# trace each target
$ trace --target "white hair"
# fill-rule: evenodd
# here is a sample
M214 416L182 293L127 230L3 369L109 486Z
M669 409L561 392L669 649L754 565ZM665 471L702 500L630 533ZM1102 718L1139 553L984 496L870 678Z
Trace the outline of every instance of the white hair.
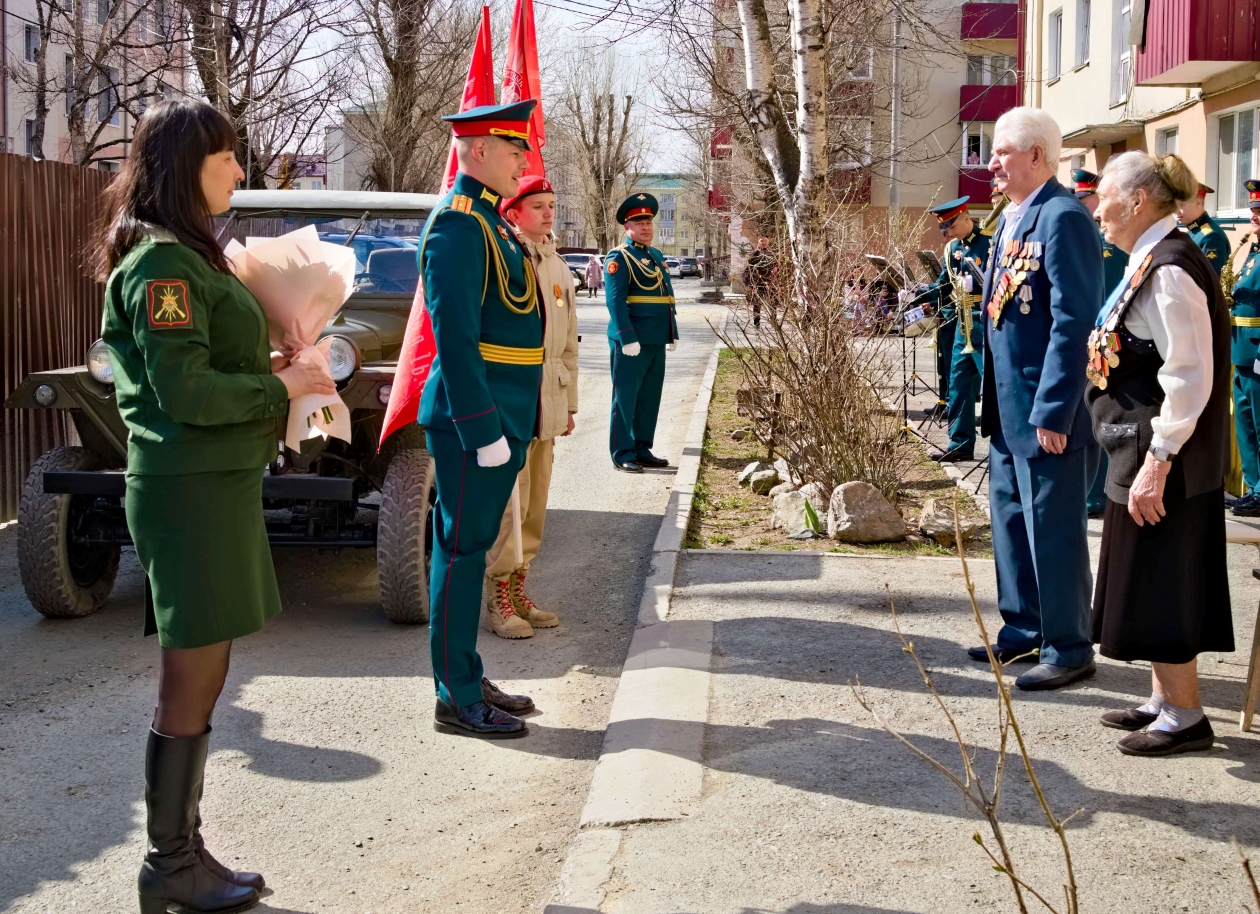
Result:
M1028 106L1020 106L1010 110L1000 116L994 127L994 143L1000 135L1011 141L1019 151L1026 151L1036 146L1041 146L1051 167L1056 169L1062 148L1061 131L1056 121L1044 110Z
M1139 189L1145 191L1155 211L1161 216L1172 212L1178 203L1197 195L1198 181L1184 161L1174 155L1155 157L1141 151L1133 150L1108 158L1101 175L1110 179L1117 192L1124 198L1132 199Z

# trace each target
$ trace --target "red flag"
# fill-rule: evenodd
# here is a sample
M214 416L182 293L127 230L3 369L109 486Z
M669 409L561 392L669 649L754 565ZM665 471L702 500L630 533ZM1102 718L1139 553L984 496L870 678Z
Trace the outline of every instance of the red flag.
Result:
M501 104L509 104L532 99L538 102L531 116L529 166L525 174L545 177L542 152L546 142L542 104L541 85L533 6L532 0L517 0L508 45L504 79L501 96Z
M410 313L385 414L380 444L384 443L392 433L403 426L417 421L418 409L424 385L436 354L436 348L429 314L425 305L422 283L418 283ZM489 8L483 5L482 22L474 47L460 109L465 111L478 106L495 104L495 94ZM439 194L445 194L453 185L458 168L453 140L445 178Z

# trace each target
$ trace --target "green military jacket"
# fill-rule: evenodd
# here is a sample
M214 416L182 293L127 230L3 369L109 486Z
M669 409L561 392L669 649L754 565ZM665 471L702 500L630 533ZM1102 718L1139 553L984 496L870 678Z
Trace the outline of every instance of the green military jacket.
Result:
M284 383L271 373L267 321L254 295L233 275L216 272L205 258L163 230L157 229L133 248L113 270L106 283L102 337L110 351L119 411L129 430L127 471L141 475L167 475L264 468L277 454L277 419L287 411L288 395Z
M935 306L944 324L957 318L957 304L954 300L953 289L950 277L951 269L964 276L973 275L973 291L971 301L973 311L979 313L981 292L984 283L992 237L982 232L979 225L975 223L971 232L964 239L952 239L946 246L944 252L945 261L940 274L933 284L911 301L908 308L929 302ZM962 263L965 256L967 263Z
M634 242L627 237L624 243L610 252L605 261L606 305L610 313L607 336L623 345L635 342L643 344L668 344L679 339L674 292L663 254L655 248Z
M1232 346L1231 359L1233 365L1251 367L1260 353L1260 243L1253 242L1245 260L1238 272L1238 278L1232 291L1234 303L1231 313Z
M519 239L498 213L499 196L463 172L426 223L418 255L426 305L431 317L437 353L422 394L418 417L423 426L457 433L465 451L472 451L506 437L528 442L535 436L543 365L543 318L538 299L538 284Z
M1128 253L1109 242L1103 236L1102 253L1103 261L1104 301L1108 297L1118 284L1123 280L1129 259ZM1102 236L1101 226L1099 231Z
M1186 226L1191 237L1204 253L1215 271L1218 277L1230 255L1230 245L1227 237L1220 225L1205 212Z

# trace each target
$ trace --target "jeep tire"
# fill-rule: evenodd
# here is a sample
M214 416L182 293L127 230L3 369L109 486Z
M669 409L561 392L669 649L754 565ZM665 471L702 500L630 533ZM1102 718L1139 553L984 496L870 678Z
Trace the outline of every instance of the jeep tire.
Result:
M433 459L427 450L406 448L395 451L388 466L382 491L377 533L377 565L381 603L389 619L397 623L420 624L429 621L429 564L432 549L431 510L435 499Z
M93 501L91 496L44 493L43 474L50 471L91 471L101 469L101 460L93 453L81 447L63 446L48 451L37 460L27 477L19 504L17 556L20 577L27 597L36 610L47 618L73 618L89 615L101 607L111 592L119 565L120 549L117 544L83 545L72 542L71 529Z

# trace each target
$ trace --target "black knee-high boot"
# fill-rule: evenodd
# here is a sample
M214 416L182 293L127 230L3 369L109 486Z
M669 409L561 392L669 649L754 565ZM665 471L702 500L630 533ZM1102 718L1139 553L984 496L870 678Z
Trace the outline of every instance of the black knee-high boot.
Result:
M208 749L209 731L197 737L169 737L150 730L146 754L146 793L148 850L138 878L140 914L166 914L170 905L177 905L188 914L225 914L245 910L260 901L256 888L238 885L217 876L200 859L194 839L198 806Z

